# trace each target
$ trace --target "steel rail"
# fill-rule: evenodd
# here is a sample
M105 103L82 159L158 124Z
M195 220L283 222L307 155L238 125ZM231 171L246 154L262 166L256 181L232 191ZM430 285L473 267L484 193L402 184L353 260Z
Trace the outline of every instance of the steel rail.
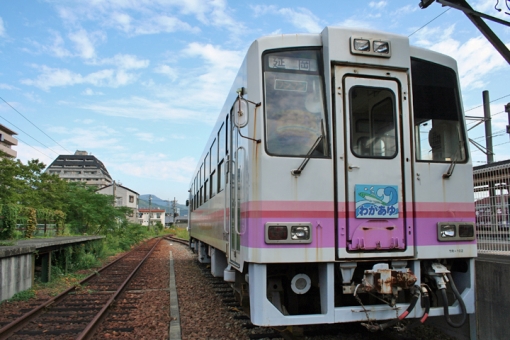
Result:
M138 248L136 248L129 252L128 252L115 260L104 266L95 272L71 287L37 307L31 311L14 320L0 329L0 340L6 339L14 333L21 329L29 322L43 312L43 310L51 305L60 301L71 292L75 290L80 286L92 279L108 268L124 258L133 252ZM160 240L156 243L157 245Z
M183 239L173 236L165 236L164 238L167 240L177 242L185 245L189 245L189 240Z
M93 335L94 331L97 327L104 316L106 311L120 294L131 280L141 266L152 253L161 240L160 237L155 244L126 279L117 290L106 303L103 307L96 315L83 331L75 338L77 340L89 339Z

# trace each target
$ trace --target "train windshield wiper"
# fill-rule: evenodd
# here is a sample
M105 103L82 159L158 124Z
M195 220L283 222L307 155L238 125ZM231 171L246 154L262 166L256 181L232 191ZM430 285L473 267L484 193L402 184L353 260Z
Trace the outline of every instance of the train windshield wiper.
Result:
M323 120L321 118L321 134L314 143L306 155L305 158L301 164L297 169L291 170L291 174L296 177L299 176L307 164L310 159L312 154L321 142L325 139L325 135L324 128Z

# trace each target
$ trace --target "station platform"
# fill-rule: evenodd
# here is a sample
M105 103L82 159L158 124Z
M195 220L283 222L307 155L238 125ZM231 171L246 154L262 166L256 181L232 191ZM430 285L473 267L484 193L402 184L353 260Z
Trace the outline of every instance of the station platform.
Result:
M31 288L33 284L37 265L38 269L41 274L41 282L48 282L51 277L51 257L53 251L60 250L66 247L98 240L103 239L105 236L62 236L64 237L42 238L37 238L25 240L14 241L16 244L8 246L0 246L0 301L11 298L14 294Z

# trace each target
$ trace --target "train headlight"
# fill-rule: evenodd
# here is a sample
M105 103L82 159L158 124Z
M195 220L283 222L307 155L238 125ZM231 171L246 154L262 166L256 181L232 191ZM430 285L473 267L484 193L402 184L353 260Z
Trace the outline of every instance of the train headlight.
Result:
M363 52L367 52L370 51L370 41L365 39L354 39L354 44L353 42L354 48L354 50Z
M375 41L373 42L374 52L378 53L387 54L388 54L390 50L389 42L379 41Z
M454 225L444 225L440 226L440 233L442 238L451 238L456 236L456 226Z
M311 223L305 222L269 222L265 224L265 243L269 244L273 244L277 243L282 244L305 243L312 243L312 227Z
M380 40L377 38L369 38L355 37L351 37L350 42L350 50L352 54L365 56L368 57L376 57L391 58L391 42L389 41Z
M437 233L439 241L469 241L475 239L475 227L474 223L464 222L439 222L437 226Z
M291 229L291 239L294 240L308 240L310 236L310 230L309 226L292 226Z

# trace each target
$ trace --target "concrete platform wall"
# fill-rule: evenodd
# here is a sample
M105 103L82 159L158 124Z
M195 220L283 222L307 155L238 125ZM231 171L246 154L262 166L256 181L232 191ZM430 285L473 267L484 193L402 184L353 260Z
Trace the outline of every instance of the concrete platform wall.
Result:
M34 275L33 271L34 263L34 255L33 255L35 248L31 247L24 247L26 248L8 249L3 249L0 253L0 301L10 299L14 294L31 288L33 283Z
M478 339L508 339L510 332L510 256L506 255L493 255L481 254L476 261L476 295L477 333Z

